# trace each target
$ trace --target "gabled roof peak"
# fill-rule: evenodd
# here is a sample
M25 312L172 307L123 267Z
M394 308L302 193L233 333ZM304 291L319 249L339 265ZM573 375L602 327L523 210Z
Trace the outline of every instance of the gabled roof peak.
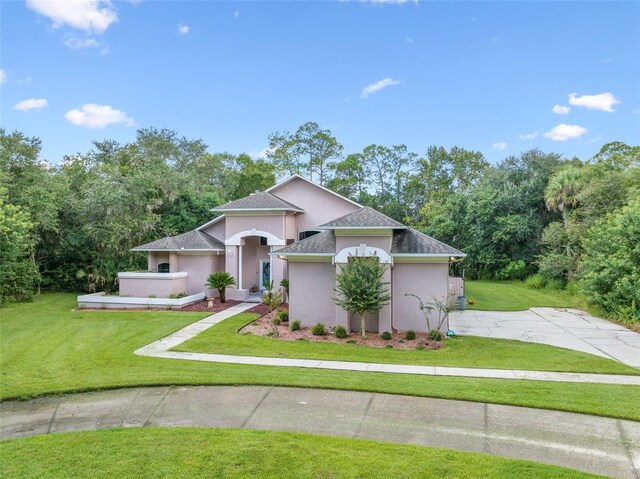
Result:
M227 203L212 209L212 211L217 211L222 212L244 210L244 211L253 210L276 210L287 211L304 212L303 209L284 200L273 194L266 192L257 191L248 196Z
M395 229L406 229L407 226L385 215L370 207L363 207L356 211L335 219L319 226L319 228L326 229L384 229L388 228Z

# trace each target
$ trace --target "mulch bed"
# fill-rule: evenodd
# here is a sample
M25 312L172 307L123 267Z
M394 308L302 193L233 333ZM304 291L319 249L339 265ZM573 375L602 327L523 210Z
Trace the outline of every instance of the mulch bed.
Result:
M432 350L439 349L444 346L444 341L434 341L428 338L427 333L416 333L416 339L410 340L405 339L406 333L394 332L391 340L383 340L379 333L369 332L366 339L362 339L360 332L352 332L345 338L337 338L329 332L324 336L316 336L311 333L311 328L304 327L296 331L291 331L287 322L277 326L272 324L272 320L277 316L279 309L268 313L268 309L263 316L243 327L239 333L249 333L259 336L268 336L274 339L285 341L292 341L304 339L309 341L359 345L377 348L387 348L391 346L395 349L415 349L419 346L426 350ZM264 305L259 305L246 312L260 312L256 309L260 307L266 309ZM278 336L274 336L274 328L278 331Z
M241 301L227 299L224 304L220 302L219 298L213 298L213 307L209 308L208 305L208 301L205 300L190 304L175 310L177 311L200 312L207 312L216 313L224 310L228 308L241 303Z

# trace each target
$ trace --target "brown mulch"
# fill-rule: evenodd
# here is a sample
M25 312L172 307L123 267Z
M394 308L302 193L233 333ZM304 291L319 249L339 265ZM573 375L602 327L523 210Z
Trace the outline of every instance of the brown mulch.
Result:
M278 315L278 309L271 312L268 312L253 322L243 327L239 333L249 333L259 336L267 336L284 341L293 341L303 339L316 342L325 342L343 344L352 344L378 348L384 348L390 345L395 349L415 349L420 345L425 349L431 350L438 349L444 346L444 341L434 341L428 338L427 333L416 333L416 340L406 340L406 332L393 332L391 340L384 340L379 333L368 332L366 340L362 338L359 332L352 332L345 338L337 338L329 332L324 336L316 336L311 333L311 328L304 327L296 331L291 331L287 322L277 326L272 324L272 320ZM279 333L277 338L273 333L275 327ZM258 307L246 311L249 312Z
M219 298L213 298L213 307L209 308L208 305L208 301L205 300L190 304L176 310L180 311L199 312L207 312L216 313L224 310L228 308L241 303L241 301L227 299L224 304L220 302Z

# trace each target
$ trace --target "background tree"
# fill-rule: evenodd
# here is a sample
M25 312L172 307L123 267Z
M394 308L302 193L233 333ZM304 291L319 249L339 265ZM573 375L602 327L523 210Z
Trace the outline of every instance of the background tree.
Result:
M388 265L380 263L377 256L372 257L350 257L348 262L340 266L340 270L336 275L336 286L335 290L338 295L334 299L337 305L341 307L350 314L357 314L360 319L361 336L366 339L366 330L365 317L366 313L377 313L390 301L391 296L388 291L388 283L382 281Z

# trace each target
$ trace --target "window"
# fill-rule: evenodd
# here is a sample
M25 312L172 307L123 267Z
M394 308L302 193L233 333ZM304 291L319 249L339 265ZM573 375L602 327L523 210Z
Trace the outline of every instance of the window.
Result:
M169 273L170 271L170 264L168 263L159 263L157 269L158 273Z
M320 231L316 230L307 230L309 231L304 231L299 233L299 236L298 241L301 241L305 239L320 233Z
M260 246L266 246L268 245L267 238L261 236L260 239L260 243L259 241Z

